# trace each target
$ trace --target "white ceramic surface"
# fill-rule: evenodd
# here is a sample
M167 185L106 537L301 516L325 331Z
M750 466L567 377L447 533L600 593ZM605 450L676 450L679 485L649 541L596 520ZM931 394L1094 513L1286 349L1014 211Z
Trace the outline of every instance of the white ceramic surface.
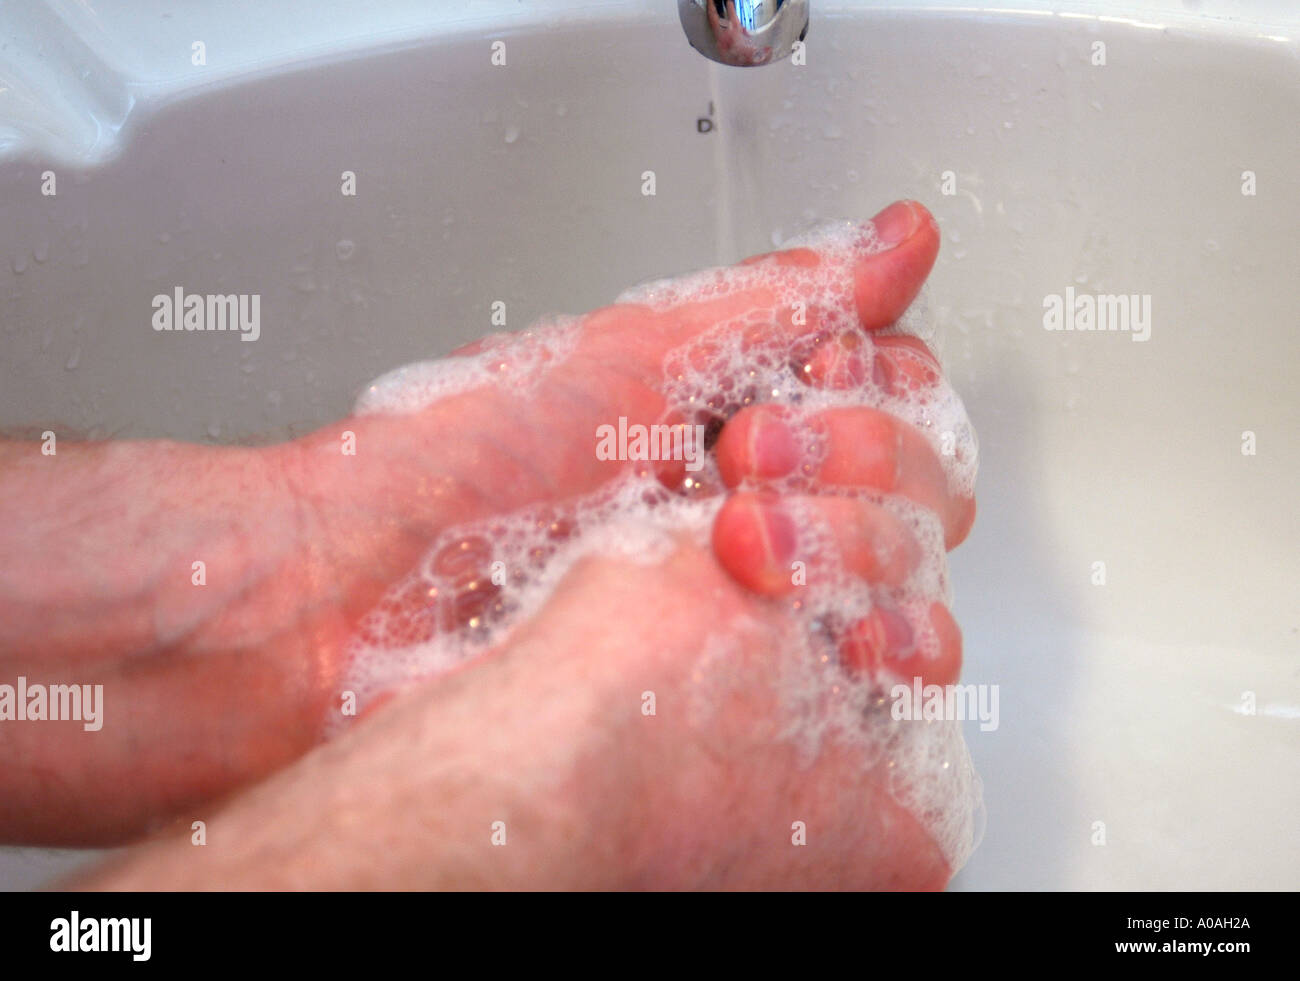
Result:
M813 217L867 217L898 196L923 200L941 221L944 245L931 285L946 360L981 435L980 520L953 559L957 614L966 634L966 681L1001 685L1001 728L968 736L987 788L987 836L955 888L1294 888L1300 880L1300 616L1296 589L1300 326L1296 315L1300 17L1287 2L1017 3L1007 7L814 3L807 64L744 70L713 66L687 47L670 1L540 4L391 2L379 10L347 3L134 4L122 11L52 0L0 7L0 427L30 433L52 424L97 436L168 436L219 442L293 435L345 412L362 383L399 363L440 354L487 331L490 302L505 300L511 325L606 303L627 284L759 252ZM157 334L150 328L151 296L177 287L262 294L262 337ZM1044 331L1042 299L1066 290L1151 296L1151 339ZM0 888L33 885L73 855L0 849ZM57 197L39 195L41 172L58 173ZM490 41L506 41L507 66L490 64ZM358 195L339 194L343 170L357 173ZM641 196L642 171L657 172L657 196ZM1255 692L1258 714L1241 714L1242 692ZM1241 194L1245 170L1256 173L1257 195ZM207 65L191 64L194 40L204 41ZM1240 452L1245 430L1258 438L1254 457ZM1106 562L1107 585L1092 585L1095 561ZM1092 844L1095 821L1106 822L1107 845ZM1106 65L1091 64L1096 41L1106 44ZM712 103L714 132L697 132Z

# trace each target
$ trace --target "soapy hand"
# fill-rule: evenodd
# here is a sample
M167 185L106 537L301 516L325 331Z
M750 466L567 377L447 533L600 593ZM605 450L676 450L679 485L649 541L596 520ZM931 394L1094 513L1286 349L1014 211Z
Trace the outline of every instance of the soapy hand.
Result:
M927 560L910 513L875 496L913 502L936 519L940 541L950 547L964 538L974 514L971 496L942 464L929 437L892 413L851 401L815 406L769 403L753 394L702 408L717 463L713 482L688 483L683 467L659 460L652 475L669 502L715 500L711 539L679 535L653 564L588 549L550 583L545 602L461 670L401 694L338 740L236 801L222 816L249 843L276 834L263 809L286 804L356 820L397 842L389 870L371 866L375 884L571 884L628 885L942 885L955 853L909 811L910 785L889 786L891 760L837 744L820 745L813 768L784 740L787 638L809 628L780 598L797 591L790 562L861 582L874 596L859 618L819 624L837 668L872 692L890 676L953 681L960 658L958 633L942 602L918 602L914 571ZM639 468L592 452L596 430L622 417L632 426L686 422L679 391L665 391L664 360L685 350L685 375L709 362L719 325L780 331L808 392L871 390L904 400L941 382L936 360L916 338L867 335L896 321L917 293L938 248L937 232L921 206L900 202L875 219L875 251L858 253L850 270L854 330L815 303L793 311L785 301L837 259L808 247L760 258L716 295L617 304L584 317L564 345L539 337L461 352L511 369L529 343L550 351L534 386L470 385L427 401L353 417L297 443L250 452L152 444L75 448L68 465L94 475L123 528L158 543L152 551L121 552L116 582L102 572L115 540L91 526L74 561L2 594L15 616L0 642L0 662L9 674L92 673L105 680L108 721L92 746L67 726L0 727L6 747L0 825L12 839L110 841L261 777L304 752L337 709L340 688L387 648L427 650L489 615L502 590L456 530L518 513L547 514L566 541L573 507ZM460 807L424 772L438 758L484 772L484 784L523 794L520 767L532 774L531 792L513 802L556 877L528 882L514 870L445 867L413 881L403 822L384 808L406 794L448 822ZM215 851L181 861L164 841L107 883L260 882L257 870ZM321 816L318 845L337 859L315 885L358 884L361 873L334 839L340 829ZM794 811L813 817L816 847L738 861L760 842L787 840ZM357 625L377 608L416 634L386 634L357 653ZM172 586L173 564L202 556L217 589ZM434 567L444 592L410 609L411 569ZM555 835L575 828L589 850L563 873ZM31 497L32 464L7 467L8 485ZM839 544L800 553L800 524ZM643 692L691 715L641 712ZM198 506L167 481L175 472L204 493ZM480 829L453 824L448 842ZM549 713L529 708L555 694Z

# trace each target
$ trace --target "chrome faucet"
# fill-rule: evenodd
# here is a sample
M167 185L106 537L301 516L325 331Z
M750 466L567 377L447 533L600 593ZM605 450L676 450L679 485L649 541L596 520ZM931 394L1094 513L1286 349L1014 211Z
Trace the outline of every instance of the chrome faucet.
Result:
M806 35L809 18L809 0L678 0L679 17L690 45L712 60L728 65L748 67L772 63L791 55L796 42L801 42Z

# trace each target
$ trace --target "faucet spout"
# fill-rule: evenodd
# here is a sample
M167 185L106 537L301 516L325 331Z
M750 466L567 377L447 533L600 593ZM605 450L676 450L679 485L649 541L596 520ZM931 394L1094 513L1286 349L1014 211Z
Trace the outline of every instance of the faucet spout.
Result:
M772 63L790 55L796 43L802 41L807 32L809 17L809 0L678 0L679 18L691 46L712 60L728 65L750 67Z

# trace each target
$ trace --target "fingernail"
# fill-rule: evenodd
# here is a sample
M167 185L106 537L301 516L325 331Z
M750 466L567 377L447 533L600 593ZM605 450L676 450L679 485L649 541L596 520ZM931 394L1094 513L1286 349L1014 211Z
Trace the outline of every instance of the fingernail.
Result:
M919 224L916 213L908 201L900 201L892 204L882 211L872 220L878 240L887 248L893 248L910 238Z
M798 465L800 454L799 447L789 426L775 414L764 412L754 420L751 438L751 461L755 477L778 477L791 473Z
M910 653L914 643L914 637L912 629L909 623L903 616L896 612L882 607L877 609L883 629L884 650L890 655L896 657Z
M757 503L756 507L757 515L762 523L766 540L769 569L785 574L794 555L797 543L797 533L794 521L778 504Z
M872 370L873 382L886 394L894 394L894 382L897 371L897 367L891 358L881 350L874 351Z

